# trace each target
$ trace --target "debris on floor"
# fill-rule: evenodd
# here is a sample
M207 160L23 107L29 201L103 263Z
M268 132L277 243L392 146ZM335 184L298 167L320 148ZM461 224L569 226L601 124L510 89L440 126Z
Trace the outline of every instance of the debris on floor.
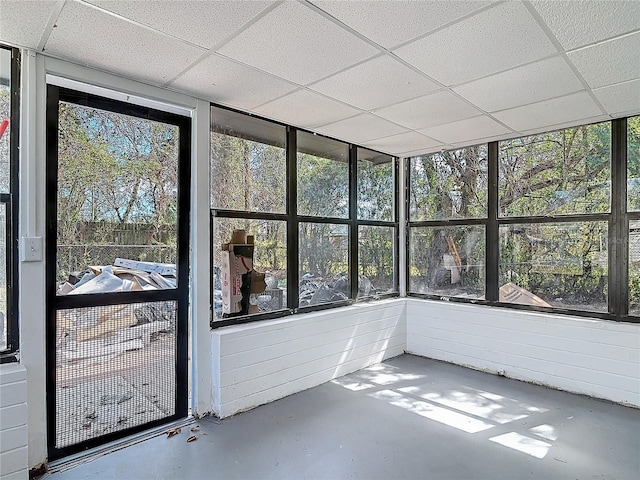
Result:
M69 381L57 392L56 419L57 439L59 446L66 446L140 424L162 418L167 415L150 397L144 394L142 389L129 379L121 375L113 375L103 378L97 378L84 382Z

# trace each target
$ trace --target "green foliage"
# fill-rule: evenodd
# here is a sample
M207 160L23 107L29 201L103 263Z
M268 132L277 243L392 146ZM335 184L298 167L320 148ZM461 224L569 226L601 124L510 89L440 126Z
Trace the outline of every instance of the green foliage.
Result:
M358 189L357 204L358 218L370 220L393 221L394 195L394 185L393 162L389 162L377 164L367 161L358 161L357 177Z
M630 270L629 283L629 301L630 305L629 307L630 313L634 313L636 315L640 314L640 265L636 265Z
M446 296L455 296L459 295L477 297L484 295L485 285L484 269L485 261L485 230L483 226L463 226L446 227L415 227L411 229L409 258L410 264L410 292L440 294Z
M360 226L358 232L359 237L358 241L359 247L359 260L358 264L359 274L367 277L378 291L388 291L394 289L394 230L392 227L370 226Z
M606 213L610 211L611 159L611 142L610 123L602 123L531 136L501 143L499 181L500 211L502 215L519 216ZM513 225L501 229L501 284L512 282L536 294L552 305L607 311L607 223L592 223Z
M300 215L346 218L349 213L349 167L347 163L329 158L307 154L299 153L297 162L298 178L297 184L298 194L298 211Z
M610 207L611 143L610 123L603 123L520 138L500 143L499 184L500 214L506 216L553 215L609 212Z
M0 140L0 192L5 193L9 193L10 173L9 165L10 157L10 135L11 131L9 125ZM0 85L0 122L5 120L10 120L11 113L10 90L9 86L5 85Z
M487 151L486 146L477 146L411 158L410 215L410 219L414 221L453 218L484 218L487 214L486 204L487 196Z
M57 233L59 278L63 280L70 271L85 269L89 265L101 265L111 263L117 256L152 261L175 260L176 238L178 174L178 127L115 113L61 102L59 106L57 207L58 229Z
M286 156L283 148L240 138L236 136L211 132L211 203L214 208L257 212L284 213L286 209Z
M347 275L349 271L348 260L348 233L345 225L306 222L299 225L299 263L300 277L307 272L328 282L336 275L343 273Z
M627 138L628 166L628 207L630 211L640 211L640 116L628 118L627 125L627 129L628 133Z

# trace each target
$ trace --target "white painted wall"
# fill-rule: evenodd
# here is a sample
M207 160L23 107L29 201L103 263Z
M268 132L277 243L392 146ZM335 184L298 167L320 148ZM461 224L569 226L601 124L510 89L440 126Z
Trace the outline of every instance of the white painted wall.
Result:
M631 405L640 406L640 325L585 318L537 313L418 299L407 299L407 352L501 374L508 377L547 385L572 392L589 395Z
M26 369L18 363L0 365L0 476L3 480L16 479L28 480L28 456L27 401L27 382Z
M403 353L406 345L405 312L405 299L398 299L362 304L257 323L226 327L212 331L212 351L214 412L222 418L306 389Z

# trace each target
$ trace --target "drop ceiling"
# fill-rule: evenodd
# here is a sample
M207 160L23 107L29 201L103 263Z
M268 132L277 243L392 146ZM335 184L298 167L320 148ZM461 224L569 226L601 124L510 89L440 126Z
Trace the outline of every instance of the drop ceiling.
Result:
M236 1L0 0L0 42L9 44L187 94L394 155L408 156L640 113L640 1L322 1Z

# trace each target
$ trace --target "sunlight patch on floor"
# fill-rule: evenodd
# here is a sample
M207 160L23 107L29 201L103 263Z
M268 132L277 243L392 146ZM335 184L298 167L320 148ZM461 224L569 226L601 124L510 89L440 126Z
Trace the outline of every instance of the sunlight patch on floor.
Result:
M417 396L425 400L445 406L501 424L504 424L527 417L533 413L538 413L546 411L546 409L533 406L516 400L492 393L468 387L463 387L443 393L433 392L433 386L430 392L424 392L422 387L412 386L397 389L402 392Z
M366 382L370 382L380 386L386 386L398 382L414 380L425 378L425 375L419 375L401 372L399 368L381 364L361 370L355 374L351 375L351 377L355 377Z
M355 381L350 378L344 377L332 380L331 383L335 384L354 392L360 391L375 387L375 385L369 383L363 382Z
M386 401L392 405L397 406L424 417L468 433L475 433L493 428L493 425L460 413L422 401L413 399L402 394L391 390L384 390L379 392L370 393L369 396L377 399Z
M558 439L558 434L553 426L547 424L543 424L533 428L529 429L529 431L541 437L549 440L554 441Z
M541 459L545 457L552 445L548 443L525 436L515 432L511 432L509 433L490 438L489 440L507 447L524 453L539 459Z

